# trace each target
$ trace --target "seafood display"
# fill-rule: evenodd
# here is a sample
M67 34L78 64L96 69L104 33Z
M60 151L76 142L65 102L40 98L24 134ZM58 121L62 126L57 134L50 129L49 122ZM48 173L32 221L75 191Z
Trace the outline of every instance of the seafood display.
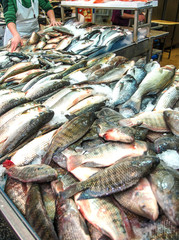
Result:
M89 32L76 37L68 22L64 26L47 28L38 33L34 33L20 52L10 53L4 49L0 53L1 62L0 67L0 149L1 177L6 183L2 187L10 199L42 240L68 239L91 240L109 239L116 240L129 240L136 239L140 240L165 239L177 240L179 236L179 171L178 154L179 130L179 87L178 72L173 65L160 66L156 61L146 63L145 59L127 59L112 52L96 57L89 58L87 53L102 50L104 46L108 46L125 36L119 29L112 29L107 27L102 30L93 26ZM171 159L169 167L164 157L158 155L172 150L176 155ZM75 28L84 31L83 27L74 22Z

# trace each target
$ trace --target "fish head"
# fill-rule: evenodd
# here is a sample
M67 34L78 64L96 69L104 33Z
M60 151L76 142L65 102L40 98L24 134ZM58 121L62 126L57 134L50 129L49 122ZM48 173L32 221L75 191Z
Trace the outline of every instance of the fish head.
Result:
M151 198L151 199L148 198L145 202L145 200L140 203L139 205L140 209L143 213L143 216L145 216L150 219L154 221L158 218L159 213L158 206L156 202L154 204L154 199Z
M153 169L155 169L160 162L160 159L156 157L152 156L144 156L141 160L137 161L135 161L131 164L133 165L137 165L137 166L140 170L141 171L145 174L149 174Z
M56 151L53 156L53 158L52 158L54 162L55 162L61 167L65 169L67 169L67 158L63 153L59 153Z

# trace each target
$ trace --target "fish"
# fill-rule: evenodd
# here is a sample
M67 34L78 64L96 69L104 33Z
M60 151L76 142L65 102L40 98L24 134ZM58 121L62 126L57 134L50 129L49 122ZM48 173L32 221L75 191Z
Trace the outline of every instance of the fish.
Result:
M54 94L43 103L44 106L51 107L57 103L58 101L59 100L67 94L72 91L72 88L70 87L66 87L64 88L56 93L57 94Z
M77 200L96 198L96 197L107 196L114 193L122 191L131 187L137 183L141 178L147 175L158 165L160 161L157 157L151 156L140 156L134 157L125 158L125 161L118 162L111 166L99 171L88 179L79 183L75 184L64 190L61 194L62 197L66 199L81 191L83 191Z
M8 177L6 182L4 190L5 192L17 208L22 214L24 217L26 213L25 211L25 207L27 198L27 194L29 189L31 185L29 184L23 183L20 181L14 179L10 177Z
M38 137L36 137L32 140L26 144L22 148L18 149L15 153L11 158L11 161L17 166L21 166L29 164L34 161L36 161L40 160L40 163L42 158L45 155L52 139L53 135L55 134L55 130L53 130L48 133Z
M38 184L32 184L32 185L28 193L26 204L26 218L29 223L41 239L43 240L47 239L52 240L58 240L58 238L54 228L53 224L51 220L48 216L42 201L42 198L40 192L40 188Z
M66 199L65 201L61 200L58 196L56 204L57 212L56 216L57 228L58 235L61 240L69 239L90 240L89 232L86 224L84 219L78 209L73 199Z
M100 232L98 229L88 222L87 221L87 225L90 233L91 239L92 240L110 240L110 238Z
M56 78L62 78L73 72L78 69L86 66L87 60L83 60L79 61L78 63L76 63L67 69L63 72L56 76Z
M37 32L33 32L30 37L27 44L31 45L36 44L38 43L41 37L40 36Z
M176 150L176 152L179 148L179 138L176 136L175 135L173 136L169 135L171 136L162 136L158 138L154 141L154 149L156 153L161 153L169 149L174 150Z
M87 113L78 116L68 121L59 128L58 129L52 140L47 153L42 160L42 162L46 164L50 163L54 153L57 151L60 152L73 143L80 139L89 129L93 122L95 118L95 117L94 113Z
M56 210L56 197L51 187L51 184L49 183L44 183L40 184L40 190L42 198L42 200L44 204L44 206L48 215L52 222L54 222L55 218Z
M114 205L112 201L109 197L103 198L97 198L81 200L78 200L79 194L75 194L75 202L80 210L85 219L98 229L101 232L107 236L111 239L118 240L124 240L128 239L128 237L122 218L120 210Z
M134 186L127 190L119 193L114 194L115 199L124 207L133 212L139 215L147 218L153 220L151 221L156 221L159 215L159 211L156 198L155 197L150 186L150 184L147 178L141 178L139 182L138 182L136 186Z
M29 102L27 103L21 104L11 109L5 113L1 116L0 117L0 127L4 126L2 125L4 124L9 120L16 116L18 114L26 110L34 107L38 105L39 104L37 104L33 102Z
M56 49L57 48L57 44L53 43L49 44L46 44L43 48L43 50L47 50Z
M164 109L170 108L172 109L175 104L179 99L179 84L177 85L176 85L169 87L166 91L162 92L160 97L156 104L155 109L153 110L158 111Z
M49 39L47 42L47 44L52 44L56 43L56 44L63 40L63 39L67 37L65 36L60 36L62 35L58 36L54 38ZM48 33L48 35L49 35L49 34Z
M7 160L3 162L3 166L6 167L6 174L12 178L20 181L25 183L34 182L38 182L40 183L53 181L53 180L57 179L57 171L51 167L45 164L34 164L23 166L16 166L12 161L8 160Z
M28 100L33 100L45 95L63 87L66 86L70 85L71 84L67 81L59 80L58 78L57 80L53 79L55 80L51 80L45 81L45 82L41 84L37 82L37 84L35 84L29 89L25 92L25 95Z
M128 100L130 99L130 98L134 93L137 89L137 83L134 77L128 74L127 74L119 80L116 84L113 89L112 99L111 104L115 106L118 105L120 105L124 103Z
M170 132L170 130L167 125L164 118L164 112L162 111L154 111L150 112L143 112L138 114L131 118L123 119L119 120L119 125L124 126L132 127L133 126L139 126L157 132Z
M0 116L2 115L11 109L17 106L26 102L27 102L27 97L26 99L25 93L18 91L14 91L12 92L11 92L4 94L1 96L0 109Z
M21 113L17 114L13 119L11 119L3 125L0 130L0 155L1 157L6 154L12 151L13 150L28 138L38 131L38 129L52 118L54 113L50 110L48 110L43 106L36 106L36 107L29 109L26 110Z
M122 216L120 211L118 207L117 208L110 197L96 198L90 199L78 200L79 196L79 194L75 194L74 199L84 218L95 227L103 234L107 236L111 239L119 240L120 239L127 239L128 236L131 236L131 231L130 227L125 228L127 227L126 226L123 222ZM88 177L94 173L93 171L88 171L87 168L83 168L83 171L79 170L80 174L81 180L85 181ZM89 172L86 175L86 171Z
M60 51L64 50L67 46L68 48L68 46L71 42L72 41L72 37L68 36L69 37L66 37L60 41L60 44L59 42L57 46L56 44L55 50Z
M147 147L145 143L144 142L136 141L135 143L129 144L113 142L107 142L95 147L83 150L81 151L83 152L73 155L69 155L67 158L67 167L68 171L71 171L77 167L83 164L88 167L104 167L109 166L126 157L131 156L139 156L143 155L146 150L147 152Z
M109 122L102 119L99 119L101 120L97 123L98 127L98 132L99 136L103 138L108 141L118 141L126 143L131 143L134 141L135 131L135 130L129 127L125 127L114 124L109 123Z
M56 127L58 128L60 125L68 121L68 120L65 115L69 108L73 106L84 99L93 94L93 90L90 88L78 89L65 92L64 97L63 94L62 94L60 99L53 105L52 104L51 108L54 112L54 117L48 123L44 125L40 131L45 132L49 130L47 129L52 129ZM46 104L45 102L44 104Z
M0 89L0 96L1 96L8 93L13 93L15 91L12 89Z
M134 67L129 69L127 73L128 74L132 76L133 76L137 83L138 84L140 84L143 79L144 79L147 74L147 72L144 67L138 66L134 66Z
M110 83L120 79L127 71L130 67L134 66L135 61L128 61L124 63L115 68L113 68L113 69L109 71L105 74L97 79L93 80L92 80L88 82L93 83L94 80L95 85L96 84L104 83L107 84L105 83Z
M179 175L178 171L171 168L167 166L166 165L162 160L159 165L156 168L149 176L149 180L151 184L152 190L156 198L158 203L164 212L165 214L174 225L179 226L179 197L178 199L179 193Z
M80 40L82 41L78 41L75 45L74 43L74 46L71 47L70 52L72 52L74 54L80 54L81 52L82 51L86 49L91 46L94 42L93 40Z
M140 109L141 103L142 98L147 94L151 93L155 94L162 90L170 84L174 75L175 71L175 66L171 65L170 65L168 69L167 64L165 67L157 68L156 68L147 74L146 76L140 84L137 90L132 96L123 106L123 108L131 108L134 113L138 113Z
M107 100L107 96L100 94L98 95L90 96L82 100L70 108L69 108L65 114L73 115L73 114L77 115L77 114L81 113L86 110L86 112L88 108L89 109L91 110L92 106L93 107L98 105L96 104L103 103ZM101 106L100 104L99 106Z
M30 80L28 80L30 81L26 83L22 89L23 92L25 92L29 89L36 83L42 79L51 75L52 75L52 73L46 72L44 73L43 73L37 76Z
M114 56L113 58L109 59L109 62L108 60L106 64L115 66L116 67L119 65L125 63L123 62L127 62L128 59L126 57L122 56Z
M0 83L4 82L5 80L6 79L17 74L24 72L28 70L38 68L40 67L39 64L35 64L31 62L20 62L22 63L18 63L9 68L6 72L0 79Z
M31 69L22 73L20 73L6 79L4 82L9 82L14 81L15 83L15 81L19 83L19 84L22 83L27 82L33 78L34 77L39 75L46 72L44 71L46 70L40 69Z
M47 44L44 40L40 40L37 45L36 45L34 50L37 51L35 50L39 50L43 49L46 45Z
M169 110L164 110L163 115L164 113L164 118L169 128L172 132L174 135L179 136L179 111Z

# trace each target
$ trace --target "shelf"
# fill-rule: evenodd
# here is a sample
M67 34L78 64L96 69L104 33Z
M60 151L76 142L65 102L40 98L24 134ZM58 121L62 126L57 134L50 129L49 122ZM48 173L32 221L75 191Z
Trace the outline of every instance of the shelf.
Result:
M139 2L126 2L116 1L112 1L105 3L95 3L95 4L89 1L90 2L78 1L61 1L61 6L71 7L88 8L95 8L112 9L119 9L132 10L146 8L157 7L158 5L158 1L153 1L149 3Z

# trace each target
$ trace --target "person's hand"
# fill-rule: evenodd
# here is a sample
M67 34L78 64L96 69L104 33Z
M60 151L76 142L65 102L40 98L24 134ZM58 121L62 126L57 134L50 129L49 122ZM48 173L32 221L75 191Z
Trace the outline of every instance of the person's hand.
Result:
M139 21L141 22L145 21L145 17L142 13L140 16L139 14Z
M57 22L56 20L51 20L50 26L56 26L61 25L61 22Z
M21 47L23 43L21 38L19 34L18 34L14 36L13 37L11 40L11 45L10 52L14 52L19 44L20 42Z

